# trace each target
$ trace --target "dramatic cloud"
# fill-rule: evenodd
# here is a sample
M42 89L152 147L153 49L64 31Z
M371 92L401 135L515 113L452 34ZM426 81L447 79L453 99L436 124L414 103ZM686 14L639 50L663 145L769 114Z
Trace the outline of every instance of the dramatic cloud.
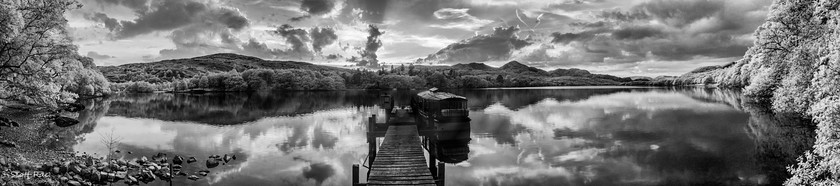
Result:
M306 13L306 15L295 17L290 18L291 21L300 21L304 19L319 15L323 15L331 12L335 6L336 6L337 2L333 0L302 0L300 4L300 10Z
M313 53L306 44L311 41L311 39L307 31L303 29L299 28L295 28L287 24L284 24L276 29L273 33L285 38L286 42L291 45L291 47L288 52L291 54L300 57L309 56Z
M378 57L376 53L382 45L382 43L379 38L383 33L379 29L379 28L373 25L369 25L367 41L365 47L359 52L361 59L357 65L362 66L378 66Z
M105 59L116 58L113 56L107 55L96 53L98 52L91 51L89 52L88 52L86 56L91 58L95 60L100 60Z
M493 33L484 35L480 35L452 44L429 56L418 61L430 62L451 63L459 63L478 62L502 60L508 60L514 50L520 49L532 43L520 38L515 34L519 32L519 27L511 26L513 27L499 27L495 28Z
M242 49L241 52L245 54L265 58L301 59L311 59L314 57L321 57L321 51L323 47L333 44L337 41L338 37L333 28L315 27L308 30L301 28L295 28L287 24L284 24L272 31L272 33L284 39L289 46L289 49L273 49L253 38L241 45ZM327 59L334 59L338 57L336 54L331 56L322 56Z
M385 0L346 0L347 5L342 12L343 15L357 16L363 20L368 23L377 23L375 24L383 23L385 19L385 15L388 10L390 3L398 3L400 2Z
M137 15L136 19L129 21L120 21L118 25L115 23L115 19L111 18L104 14L100 13L95 14L91 19L103 22L110 29L114 32L114 37L118 39L128 38L157 31L167 31L187 26L193 24L214 24L222 25L230 29L239 30L249 25L249 21L238 11L234 9L217 5L194 1L170 0L163 0L165 1L155 2L150 7L131 4L125 4L129 1L106 1L115 4L126 5L134 10Z
M323 47L331 44L335 43L338 38L336 34L334 29L330 28L323 28L315 27L310 30L310 36L312 39L312 46L313 50L317 53L320 53Z
M612 36L617 39L626 40L637 40L647 38L653 38L658 37L664 35L664 31L657 28L651 27L627 27L616 30L612 33Z
M243 44L242 46L242 50L243 54L262 58L274 58L279 55L283 55L283 51L278 49L273 49L269 48L266 44L260 42L255 39L251 38L248 42Z
M90 20L103 23L105 27L111 31L119 31L120 28L121 30L121 26L118 20L113 18L108 17L106 14L100 13L96 13L92 15L88 15L86 18Z
M478 19L478 18L469 14L467 8L459 9L448 8L444 8L436 11L432 14L438 19L447 21L447 23L441 24L434 24L429 26L443 28L455 28L473 31L478 28L482 27L493 22L494 21L488 20Z
M625 10L617 9L608 9L595 13L594 19L569 24L574 32L555 32L550 35L551 43L544 44L527 55L518 56L524 59L535 60L564 65L634 63L645 61L689 61L702 58L729 58L741 56L753 44L750 35L765 17L753 15L765 13L766 7L761 3L745 3L741 1L727 1L719 0L697 1L681 0L671 1L658 0L641 3Z
M105 14L98 12L88 15L87 19L102 23L111 31L112 38L118 40L127 39L150 33L171 31L169 37L175 46L175 49L162 49L159 53L162 59L186 57L190 57L221 52L229 52L238 50L240 41L233 33L248 27L250 22L245 16L235 8L224 6L213 1L185 0L143 1L114 0L97 0L103 6L123 6L132 10L137 17L132 20L124 20L120 21Z

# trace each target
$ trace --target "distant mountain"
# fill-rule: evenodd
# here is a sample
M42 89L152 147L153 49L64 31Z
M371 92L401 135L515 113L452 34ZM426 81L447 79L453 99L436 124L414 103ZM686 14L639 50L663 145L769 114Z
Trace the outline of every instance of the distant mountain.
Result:
M559 69L559 68L548 72L553 76L588 76L592 74L589 71L575 68L567 69Z
M577 78L580 80L593 80L591 82L598 82L591 85L625 84L634 80L632 79L603 74L593 74L586 70L574 68L566 69L559 68L554 70L548 71L526 65L517 61L511 61L498 68L492 67L482 63L470 63L453 65L452 68L467 70L472 70L499 73L510 73L526 75L539 77L560 78L567 80Z
M500 69L508 71L523 73L528 72L534 73L542 75L547 73L546 71L533 67L528 66L521 63L517 61L511 61L500 67Z
M497 70L496 68L489 66L483 63L469 63L465 64L456 64L451 67L459 69L478 70Z
M318 65L303 62L289 61L275 61L265 60L255 57L241 55L228 53L219 53L210 55L191 58L165 60L156 62L127 64L116 66L102 66L98 67L108 80L112 82L141 81L155 82L170 81L177 79L193 77L210 73L231 71L236 70L241 72L250 69L303 69L321 71L347 71L348 69Z
M452 66L452 68L468 70L494 71L524 74L535 76L558 77L583 77L599 79L605 79L613 81L622 82L632 81L632 79L613 76L612 75L598 74L593 74L586 70L574 68L566 69L559 68L554 70L548 71L533 67L528 66L517 61L511 61L498 68L492 67L482 63L476 63L456 64Z

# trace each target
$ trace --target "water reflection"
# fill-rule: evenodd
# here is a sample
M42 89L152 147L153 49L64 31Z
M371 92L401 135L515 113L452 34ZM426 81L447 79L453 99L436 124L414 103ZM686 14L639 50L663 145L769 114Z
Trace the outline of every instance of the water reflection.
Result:
M454 122L456 123L443 123L438 125L440 129L434 132L433 143L431 153L437 154L436 155L437 160L447 163L460 163L467 160L470 152L469 143L472 140L470 136L470 127L469 123Z
M297 92L285 92L254 94L240 93L177 94L135 94L123 95L113 99L107 115L114 116L153 118L168 121L187 121L217 125L229 125L255 121L264 117L279 116L290 116L311 113L317 111L349 107L361 107L372 106L378 98L378 94L365 91L311 91L305 92L299 91Z
M350 107L318 111L313 113L294 116L267 117L254 121L231 126L221 127L193 122L178 122L144 118L130 118L119 116L107 116L99 120L96 132L84 136L85 140L75 147L76 150L92 153L105 154L108 150L97 140L99 132L112 133L123 138L120 149L133 154L122 153L123 158L132 159L142 156L150 156L158 152L203 158L215 154L236 153L239 158L232 164L223 165L213 169L208 179L201 179L195 182L184 179L176 179L175 185L206 185L210 184L233 185L313 185L317 184L332 185L342 185L350 182L350 164L363 158L365 152L364 131L361 123L365 115L371 115L372 108L358 108ZM203 169L202 164L196 163L184 168L189 171L197 171Z
M740 98L699 96L697 94L740 95L718 90L629 90L613 89L611 93L593 94L583 99L575 99L568 96L551 96L519 108L500 101L485 107L479 107L471 112L474 140L470 147L473 152L466 163L457 165L448 177L470 177L471 179L452 180L455 184L468 185L602 185L751 185L780 184L787 176L784 167L789 164L812 143L813 135L806 121L773 114L763 107L739 101L730 103ZM499 94L477 92L472 95L490 95Z
M793 116L774 114L764 106L743 100L737 92L706 89L637 89L611 88L605 89L473 90L454 91L469 98L471 123L467 127L435 134L438 140L432 151L440 161L448 162L446 185L773 185L781 183L787 176L784 168L813 143L813 130L806 121ZM75 150L106 155L107 151L100 141L99 134L112 133L123 138L120 149L134 153L119 155L129 159L148 156L161 152L202 158L214 154L236 153L240 160L215 168L207 178L196 181L176 178L175 185L346 185L350 182L351 164L361 164L367 154L364 121L372 114L383 115L376 105L380 92L350 91L345 92L302 92L265 95L221 94L199 95L167 94L128 95L109 99L86 117L96 122L78 126L87 132L76 132L77 138L63 140ZM411 92L390 92L395 98L408 97ZM200 170L199 164L184 170Z

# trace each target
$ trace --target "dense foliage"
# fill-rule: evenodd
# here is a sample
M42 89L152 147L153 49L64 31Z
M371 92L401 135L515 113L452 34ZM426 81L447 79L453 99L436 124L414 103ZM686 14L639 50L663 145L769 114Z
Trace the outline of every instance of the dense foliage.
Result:
M213 73L192 78L179 79L169 82L155 83L151 83L143 81L119 83L114 83L111 87L113 91L123 92L132 92L145 93L159 91L164 91L183 92L200 90L203 91L226 91L230 92L245 91L297 90L340 90L345 89L344 79L334 73L321 73L316 71L296 69L270 70L269 69L250 69L241 73L236 71Z
M71 43L67 30L67 21L64 17L64 13L73 8L80 6L77 2L69 0L57 0L53 1L0 1L0 64L0 93L0 100L21 102L27 104L55 107L60 103L69 102L81 96L100 96L108 93L108 82L96 68L90 58L82 57L77 54L77 47Z
M117 83L136 81L144 81L152 83L156 83L169 82L182 79L197 77L212 73L235 71L243 72L250 69L300 69L316 71L332 71L341 72L350 70L334 67L316 65L308 63L289 61L269 61L254 57L227 53L221 53L210 55L191 58L167 60L148 63L139 63L127 64L116 66L107 66L99 67L99 69L109 81Z

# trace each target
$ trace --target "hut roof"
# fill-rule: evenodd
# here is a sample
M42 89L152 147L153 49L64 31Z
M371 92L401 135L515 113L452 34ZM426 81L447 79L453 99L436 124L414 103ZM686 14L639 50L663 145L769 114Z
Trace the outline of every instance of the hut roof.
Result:
M435 90L424 91L417 94L420 97L426 99L435 100L456 99L462 99L466 100L466 98L465 97L446 92L440 92L435 89Z

